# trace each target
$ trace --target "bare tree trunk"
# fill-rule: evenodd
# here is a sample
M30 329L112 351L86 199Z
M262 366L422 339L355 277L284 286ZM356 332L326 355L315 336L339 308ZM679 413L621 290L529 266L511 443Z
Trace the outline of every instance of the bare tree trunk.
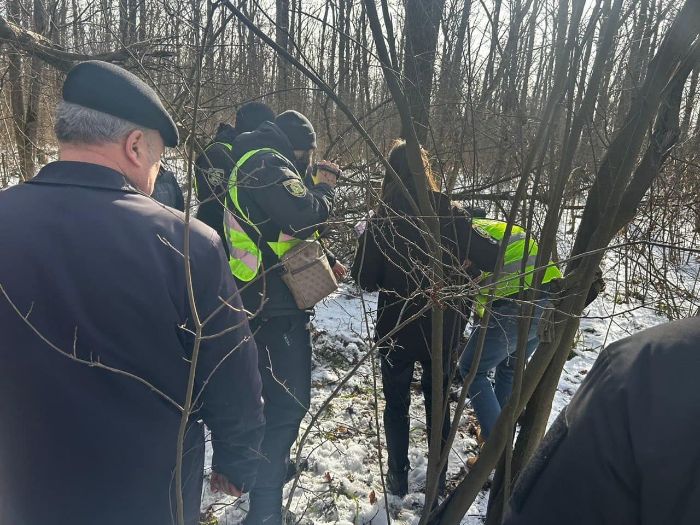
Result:
M12 111L12 116L15 139L19 160L19 169L21 179L27 181L31 176L27 164L27 145L25 125L25 98L23 82L23 68L21 55L10 46L9 47L8 60L9 64L8 73L8 77L10 85L10 100ZM7 10L8 14L8 20L13 23L19 25L21 24L21 5L19 0L8 0Z
M660 166L662 160L643 160L629 183L644 137L663 96L668 100L665 104L672 108L670 114L661 113L657 121L656 136L664 136L668 133L675 134L673 120L677 118L673 90L679 81L682 86L690 71L686 66L678 68L680 59L697 35L700 24L700 6L691 1L686 3L665 38L656 56L649 66L645 81L635 104L629 111L627 120L615 138L601 164L594 184L590 191L572 254L575 256L604 248L630 217L629 210L634 209L653 179L658 173L658 169L650 169L647 165ZM583 282L576 293L584 296L569 303L577 306L573 311L562 307L563 311L574 314L573 318L559 320L566 325L560 330L563 336L553 359L530 401L530 409L526 413L518 443L523 464L528 460L543 435L554 392L578 324L578 304L582 305L594 272L602 257L602 251L590 256L573 260L567 269L567 279L572 283ZM676 138L661 147L651 144L652 151L663 150L665 155ZM658 153L646 153L653 157L658 158Z
M443 57L442 77L438 88L439 100L438 124L439 128L437 148L443 147L451 141L446 140L451 133L456 133L458 124L462 119L459 109L461 93L464 81L463 60L465 41L472 4L471 0L467 0L462 7L460 15L458 28L454 37L454 48L451 53ZM459 172L456 168L449 171L444 187L449 194L454 188ZM445 40L449 39L446 34Z
M39 148L40 104L44 73L44 63L38 56L32 56L29 89L29 95L26 108L25 123L26 149L25 172L28 177L34 176L36 155ZM48 17L45 3L41 0L34 0L33 13L34 31L41 36L46 35L48 31Z
M429 115L436 49L440 18L442 14L445 0L406 0L406 11L404 76L405 80L403 88L410 108L413 124L419 142L425 144L428 138L429 126ZM412 132L402 126L402 137L407 137Z
M643 54L644 47L642 38L646 31L646 27L648 20L649 0L641 0L638 5L638 14L630 43L631 47L628 60L618 106L617 111L617 122L615 128L619 129L623 123L629 109L634 91L638 88L641 72L641 66L644 59Z
M120 38L122 45L126 44L128 41L129 30L128 29L129 18L128 14L128 0L118 0L119 4L119 32ZM74 13L78 13L77 6L75 3L76 0L73 0L74 4Z
M350 23L350 18L352 6L352 1L348 0L340 0L338 7L338 29L339 33L337 81L338 81L338 94L352 106L352 102L350 99L350 88L349 90L351 62L350 61L350 41L349 37Z
M364 111L369 112L371 105L371 98L369 70L369 41L367 33L367 17L365 5L363 1L360 17L360 39L361 47L357 49L360 57L360 64L359 79L360 85L363 89L363 97Z
M146 0L138 0L138 15L139 19L138 24L138 36L137 40L140 42L144 42L147 38L148 32L149 34L148 27L149 15L147 7Z
M490 42L490 47L487 59L487 62L482 84L481 101L483 103L487 101L491 96L493 87L493 82L496 56L499 49L499 23L502 0L494 0L493 9L489 17L489 21L491 29Z
M276 0L275 37L276 43L285 50L289 51L289 31L290 27L289 14L289 0ZM280 107L286 107L288 98L289 80L289 69L285 60L278 56L276 64L276 90L278 103Z
M528 24L527 40L525 46L525 57L523 63L523 71L521 76L522 80L521 92L519 104L519 111L521 115L524 115L527 109L527 102L529 94L530 78L533 62L534 62L533 55L535 43L535 38L537 26L537 17L540 7L540 0L535 0ZM521 120L522 125L526 124Z
M134 44L137 40L137 25L139 5L139 0L128 0L128 27L127 31L128 37L127 44Z
M39 108L43 79L44 63L38 55L32 55L29 70L23 67L21 55L10 47L8 76L10 83L10 98L16 143L18 152L21 179L26 181L34 176L36 156L39 138ZM45 4L39 0L34 0L33 5L32 26L35 34L43 36L48 32L48 18ZM20 26L22 10L19 0L10 0L8 4L8 20ZM28 72L28 80L24 79L24 74Z
M691 135L691 119L697 92L699 69L695 68L692 73L686 97L685 98L685 106L683 112L683 117L681 125L681 132L683 137L686 138Z

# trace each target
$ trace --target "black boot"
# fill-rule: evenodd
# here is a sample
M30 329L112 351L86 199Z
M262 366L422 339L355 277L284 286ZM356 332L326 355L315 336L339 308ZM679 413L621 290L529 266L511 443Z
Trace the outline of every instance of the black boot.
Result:
M249 511L241 525L283 525L282 514L282 496L281 491L265 491L253 490L249 496Z
M284 510L282 510L283 520L277 521L277 516L269 516L266 518L261 518L252 514L248 514L241 523L240 525L277 525L279 522L283 525L294 525L300 522L292 511L288 511L284 516Z
M390 469L387 474L386 487L387 491L391 494L402 498L408 494L408 469L404 469L397 471Z
M284 482L285 484L292 480L296 477L298 472L302 472L308 470L309 466L308 459L301 459L297 465L295 461L290 460L288 463Z

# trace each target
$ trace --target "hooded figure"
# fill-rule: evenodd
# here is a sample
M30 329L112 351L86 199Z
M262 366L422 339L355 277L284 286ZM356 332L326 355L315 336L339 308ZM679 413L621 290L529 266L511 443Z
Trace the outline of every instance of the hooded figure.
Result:
M223 201L225 196L227 179L237 159L233 155L231 150L233 142L241 133L250 132L258 128L263 122L275 120L275 113L269 106L261 102L248 102L238 109L235 119L235 126L225 123L220 123L214 138L197 158L195 165L195 190L199 205L196 217L217 231L224 245L224 248L228 254L223 232Z

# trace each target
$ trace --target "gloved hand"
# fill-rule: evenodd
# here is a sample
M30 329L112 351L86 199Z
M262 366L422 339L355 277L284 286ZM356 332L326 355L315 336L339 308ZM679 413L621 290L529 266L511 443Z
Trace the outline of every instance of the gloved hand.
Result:
M334 188L337 183L337 179L342 173L338 165L332 162L326 161L322 161L315 164L313 168L312 181L313 179L314 184L319 184L324 183Z

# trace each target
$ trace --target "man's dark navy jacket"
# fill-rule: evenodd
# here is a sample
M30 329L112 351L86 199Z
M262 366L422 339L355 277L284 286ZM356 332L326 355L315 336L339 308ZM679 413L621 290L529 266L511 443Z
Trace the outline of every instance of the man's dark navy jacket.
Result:
M56 162L44 167L33 181L0 192L0 483L0 525L165 524L174 523L174 474L180 406L184 403L193 338L187 327L193 327L185 280L183 215L133 191L121 174L101 166L75 162ZM238 487L249 487L254 482L258 450L264 426L257 352L216 232L195 220L190 224L190 254L196 308L201 319L207 319L222 305L222 298L234 297L205 324L204 334L213 337L202 340L195 390L198 411L191 419L186 437L183 479L187 524L198 522L204 457L203 420L212 431L214 467ZM146 380L150 386L119 373L77 362L74 358L98 363Z
M696 525L700 523L700 389L697 382L700 369L700 318L694 317L645 330L611 345L602 352L569 405L559 416L517 482L503 524L508 525Z

